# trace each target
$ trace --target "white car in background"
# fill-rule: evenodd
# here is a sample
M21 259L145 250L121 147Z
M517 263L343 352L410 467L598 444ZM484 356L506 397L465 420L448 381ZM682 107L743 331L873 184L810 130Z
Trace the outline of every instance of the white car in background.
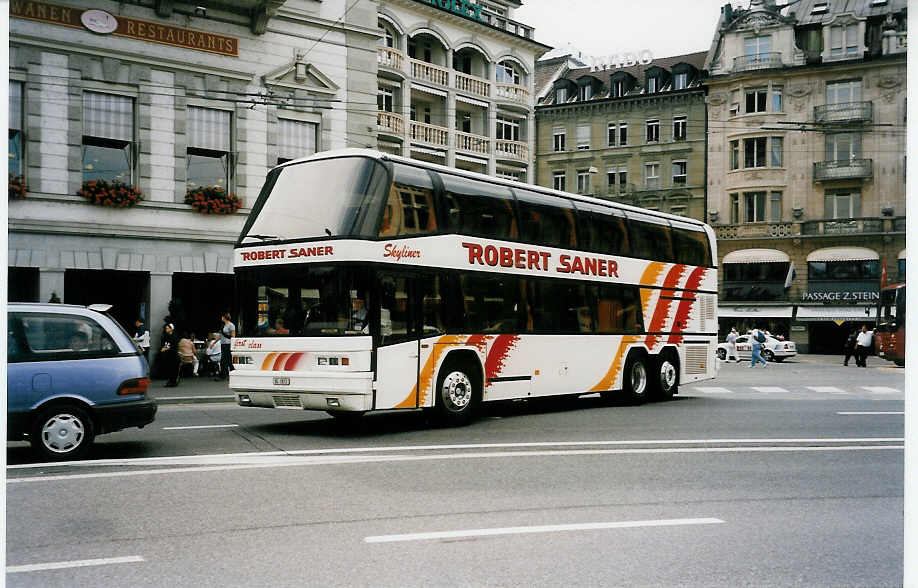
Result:
M796 346L792 341L780 340L771 336L766 336L766 342L762 344L761 356L768 362L780 362L789 357L794 357L796 354ZM750 360L752 351L752 335L740 335L736 340L736 351L737 357L741 360ZM728 352L728 344L726 342L718 344L717 357L722 360L726 360Z

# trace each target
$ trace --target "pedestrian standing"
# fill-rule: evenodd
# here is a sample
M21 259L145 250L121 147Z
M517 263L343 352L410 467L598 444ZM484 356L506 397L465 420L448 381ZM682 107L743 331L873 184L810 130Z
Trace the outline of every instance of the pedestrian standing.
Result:
M760 361L763 365L763 368L767 367L767 362L762 358L761 354L762 344L767 340L765 334L760 329L756 328L752 332L750 337L752 346L751 362L749 366L751 368L755 367L756 363Z
M231 363L231 341L235 334L235 325L231 322L231 318L229 312L222 315L223 326L221 332L221 371L218 379L227 379L230 371L233 369Z
M843 364L845 366L849 366L849 361L852 356L855 356L856 364L859 365L855 351L856 349L857 333L856 329L852 328L849 333L844 344L844 350L845 356Z
M178 348L178 342L174 332L174 325L168 322L164 327L164 332L162 340L162 345L159 357L163 365L163 369L168 377L165 387L173 387L177 386L178 371L180 367L177 350Z
M866 367L866 359L872 345L873 337L873 331L868 330L866 325L862 325L861 332L857 334L855 356L857 367Z
M133 337L134 342L142 352L149 366L149 363L150 335L149 331L145 325L143 319L139 317L135 322L135 333Z
M733 358L733 361L738 363L738 357L736 347L736 340L738 336L737 330L734 326L726 337L727 347L727 352L726 361L729 362L731 357Z

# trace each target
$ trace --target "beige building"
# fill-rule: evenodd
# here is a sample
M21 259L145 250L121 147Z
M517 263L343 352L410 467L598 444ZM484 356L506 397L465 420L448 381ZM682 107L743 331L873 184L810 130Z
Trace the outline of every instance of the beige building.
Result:
M533 86L535 60L550 48L533 40L533 28L512 20L513 10L522 4L517 0L491 0L474 3L425 0L380 0L378 12L378 25L382 32L378 53L377 145L380 150L458 168L531 183L535 132Z
M538 185L611 199L647 208L703 219L705 210L704 184L705 172L705 105L701 71L706 53L702 52L653 60L648 63L621 68L619 64L586 67L571 56L556 57L538 62L542 84L536 112L538 144L536 159Z
M904 278L905 237L906 45L906 0L800 1L778 8L773 1L753 0L747 10L723 7L717 31L704 67L708 72L708 219L717 231L721 273L721 331L762 323L773 332L791 337L804 352L838 352L849 329L873 321L883 267L887 267L889 284Z

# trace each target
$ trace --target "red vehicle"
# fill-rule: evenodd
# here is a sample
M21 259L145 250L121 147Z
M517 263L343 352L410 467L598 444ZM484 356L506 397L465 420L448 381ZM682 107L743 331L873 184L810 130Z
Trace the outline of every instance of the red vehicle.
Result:
M875 333L875 345L878 356L893 362L899 366L905 366L905 323L906 301L906 285L902 283L885 287L881 290L878 314L878 323Z

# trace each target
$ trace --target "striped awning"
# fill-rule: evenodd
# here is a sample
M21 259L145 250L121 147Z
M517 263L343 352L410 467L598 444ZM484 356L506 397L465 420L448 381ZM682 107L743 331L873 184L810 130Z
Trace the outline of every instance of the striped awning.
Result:
M187 136L188 146L198 148L226 152L230 152L231 115L230 111L188 105L187 110Z
M278 150L278 156L285 158L301 158L316 153L317 124L309 122L278 118L277 134Z
M133 98L119 95L87 91L83 95L83 135L87 136L125 141L133 141L134 116L133 109Z
M785 263L790 261L790 257L785 253L781 251L772 249L743 249L726 254L721 263Z
M830 247L814 251L807 256L807 262L824 262L847 261L862 261L879 260L879 256L877 252L867 248L855 247Z
M433 95L443 97L447 97L447 92L441 90L418 84L411 83L411 89L414 90Z

